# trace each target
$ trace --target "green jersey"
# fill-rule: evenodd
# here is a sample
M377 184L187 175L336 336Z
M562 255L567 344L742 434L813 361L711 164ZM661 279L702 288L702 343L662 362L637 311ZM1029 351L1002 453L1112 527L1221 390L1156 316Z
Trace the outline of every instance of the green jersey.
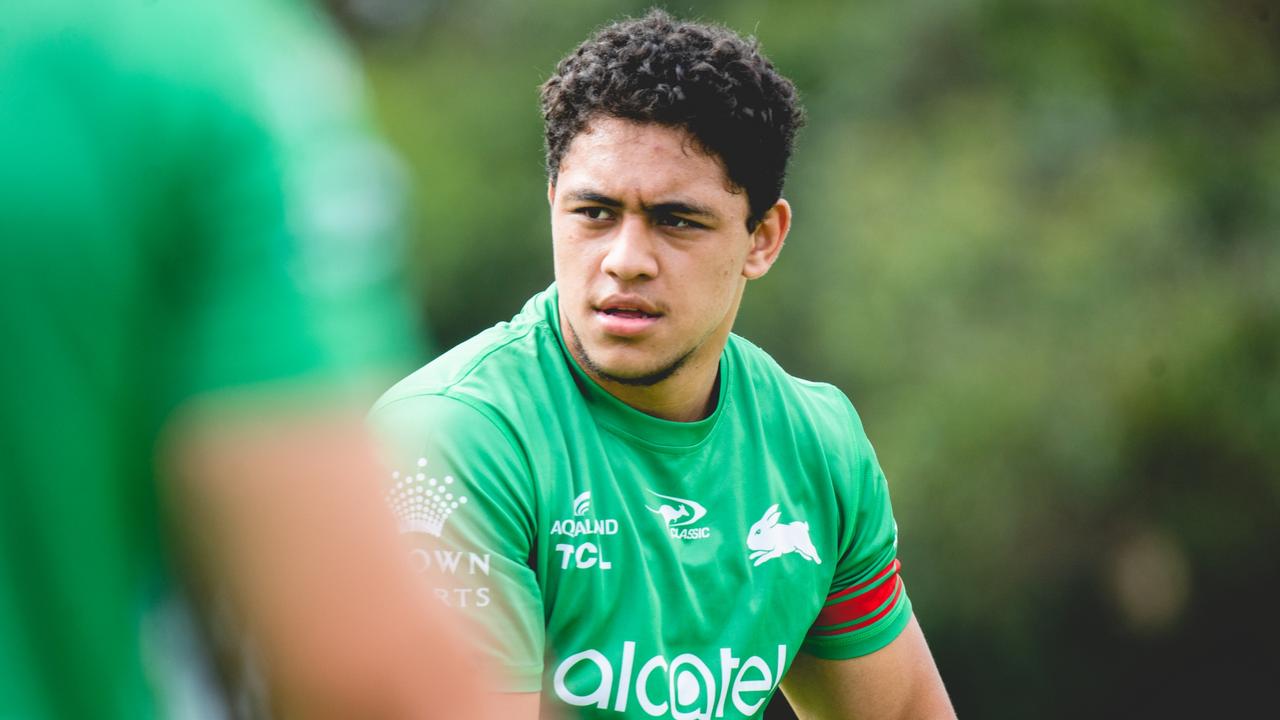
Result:
M831 660L872 653L894 639L910 619L910 606L897 573L896 532L884 477L850 401L834 387L791 378L762 350L732 335L720 359L718 402L711 416L693 423L671 422L638 412L604 391L579 368L560 337L555 286L530 300L520 314L460 345L389 390L371 414L396 456L388 497L440 596L478 621L484 648L508 673L513 691L541 691L544 699L579 717L757 718L798 651Z
M287 0L44 0L8 4L0 31L0 332L5 344L0 375L0 718L144 718L156 712L140 648L141 620L165 573L152 467L159 435L170 411L193 396L247 387L279 387L285 382L332 387L396 369L413 352L406 311L395 288L398 170L367 130L354 69L312 8Z

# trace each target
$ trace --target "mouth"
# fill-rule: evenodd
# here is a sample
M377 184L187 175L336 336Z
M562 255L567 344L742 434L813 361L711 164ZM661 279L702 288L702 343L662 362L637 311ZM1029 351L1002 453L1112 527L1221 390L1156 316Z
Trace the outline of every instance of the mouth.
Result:
M655 319L662 316L660 313L653 313L642 310L638 308L622 307L597 308L596 312L608 316L629 319Z
M605 333L617 336L634 336L642 334L649 330L663 317L663 313L646 301L635 299L609 299L599 305L593 306L594 315Z

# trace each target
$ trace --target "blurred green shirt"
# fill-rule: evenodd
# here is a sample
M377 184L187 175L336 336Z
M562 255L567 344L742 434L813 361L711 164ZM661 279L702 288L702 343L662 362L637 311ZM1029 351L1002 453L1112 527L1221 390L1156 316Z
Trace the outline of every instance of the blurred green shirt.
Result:
M395 162L366 132L357 75L313 10L296 2L240 0L45 0L9 6L0 28L0 337L4 345L0 389L0 718L138 718L155 714L139 648L139 619L162 581L164 560L155 498L153 458L166 417L186 399L233 389L336 388L373 371L399 371L413 349L404 305L394 282L400 202ZM280 393L251 392L255 403Z

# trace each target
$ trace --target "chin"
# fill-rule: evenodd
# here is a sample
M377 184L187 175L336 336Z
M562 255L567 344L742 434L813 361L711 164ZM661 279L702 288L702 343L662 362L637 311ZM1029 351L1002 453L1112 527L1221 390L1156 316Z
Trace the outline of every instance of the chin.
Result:
M582 357L586 370L597 378L623 385L645 387L656 385L668 379L685 363L691 353L669 359L655 360L651 358L613 357L607 352L596 354L585 348Z
M632 357L619 357L622 353L616 354L606 351L586 349L585 358L591 369L612 379L627 379L643 377L651 374L661 369L661 365L651 360Z
M574 356L585 371L596 379L632 386L652 386L664 381L677 371L692 354L692 349L682 355L668 358L660 358L643 349L644 341L623 344L588 337L586 342L570 322L566 332L566 339Z

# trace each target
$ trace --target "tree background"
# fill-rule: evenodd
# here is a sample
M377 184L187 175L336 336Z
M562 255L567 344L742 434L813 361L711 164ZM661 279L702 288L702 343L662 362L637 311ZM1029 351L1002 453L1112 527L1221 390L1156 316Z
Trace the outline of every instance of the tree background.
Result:
M1274 705L1270 685L1280 673L1280 251L1280 7L1272 0L902 0L887 2L727 0L664 6L679 17L717 21L751 36L800 89L809 114L787 182L796 222L778 266L748 290L736 331L758 343L797 376L834 382L857 404L889 479L902 536L903 575L961 718L1224 717ZM552 278L537 88L561 57L599 25L649 7L629 0L519 1L331 0L362 55L381 123L411 173L415 221L408 269L423 298L423 323L445 348L510 315ZM769 716L790 717L780 698Z

